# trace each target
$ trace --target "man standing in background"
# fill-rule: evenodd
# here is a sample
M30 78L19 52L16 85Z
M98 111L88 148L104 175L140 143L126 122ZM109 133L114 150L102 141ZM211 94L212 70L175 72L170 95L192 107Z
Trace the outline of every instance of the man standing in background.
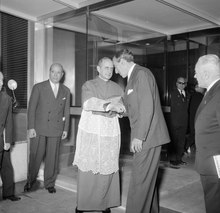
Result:
M159 212L158 194L156 184L157 177L160 158L161 148L163 144L169 143L170 139L161 107L160 99L157 85L154 77L150 70L144 67L142 67L134 63L134 59L133 55L128 49L117 52L113 59L114 67L115 65L115 72L120 74L123 78L128 77L128 82L125 91L124 100L130 122L131 130L131 139L130 150L134 153L133 160L132 170L126 207L126 213L155 213Z
M218 156L220 160L220 60L218 56L211 54L200 57L196 64L195 69L195 78L197 79L199 87L206 88L207 90L204 97L197 110L195 118L195 132L196 154L196 158L195 163L197 171L200 175L201 181L203 187L205 203L206 213L219 213L220 207L220 178L217 174L217 170L214 161L214 156Z
M42 160L44 159L44 185L49 193L56 193L55 184L56 178L58 173L59 159L59 152L60 142L67 137L69 126L70 104L70 91L67 87L60 83L59 83L63 76L64 72L62 65L58 63L51 64L49 75L49 80L34 85L29 102L28 111L28 135L30 139L30 149L29 164L28 177L27 182L24 188L24 191L30 191L32 187L36 180Z
M170 116L171 114L171 142L169 145L169 151L168 149L170 161L171 166L176 166L178 169L180 165L184 165L187 163L182 160L182 159L185 149L186 140L186 136L188 125L188 112L189 98L187 93L185 90L187 83L186 79L183 77L178 77L176 82L176 86L174 90L171 93L171 97L170 101L171 111Z
M205 91L205 89L200 87L197 85L195 85L195 91L190 95L189 110L189 134L186 145L186 150L187 154L189 154L193 151L195 151L195 116L197 109L201 102L203 98Z
M0 72L0 173L2 181L2 190L3 188L2 194L3 200L8 199L12 201L16 201L20 200L20 197L15 196L14 193L14 175L13 168L11 163L10 154L10 148L12 143L13 137L12 139L13 133L13 127L12 106L12 102L11 97L7 95L7 94L3 89L3 80L4 78L2 72Z

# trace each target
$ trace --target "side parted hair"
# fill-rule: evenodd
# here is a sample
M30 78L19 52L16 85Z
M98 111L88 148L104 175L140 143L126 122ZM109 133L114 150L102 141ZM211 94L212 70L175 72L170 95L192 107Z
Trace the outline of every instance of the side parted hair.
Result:
M132 62L134 61L134 57L132 52L127 49L123 49L117 52L116 53L114 57L116 58L117 62L118 62L122 59L126 60L128 62Z

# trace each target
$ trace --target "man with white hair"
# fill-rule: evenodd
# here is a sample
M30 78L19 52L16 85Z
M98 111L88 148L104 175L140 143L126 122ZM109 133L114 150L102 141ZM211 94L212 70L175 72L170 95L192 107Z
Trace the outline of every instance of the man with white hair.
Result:
M49 73L49 79L45 81L35 84L32 90L29 102L27 116L27 122L28 136L30 139L30 147L29 162L27 182L24 187L24 191L27 192L31 190L37 178L40 167L42 161L44 161L44 185L49 193L56 193L55 183L59 168L59 151L61 140L66 139L69 128L70 100L70 90L60 82L64 74L64 70L62 65L58 63L53 63L50 68Z
M200 175L201 181L203 187L205 203L206 211L208 213L215 213L219 212L220 206L220 180L217 174L217 170L215 166L214 156L220 156L220 140L219 142L220 134L220 60L218 56L211 54L200 57L195 67L195 78L197 79L199 87L202 87L207 89L205 96L200 104L195 117L195 129L196 157L196 169Z

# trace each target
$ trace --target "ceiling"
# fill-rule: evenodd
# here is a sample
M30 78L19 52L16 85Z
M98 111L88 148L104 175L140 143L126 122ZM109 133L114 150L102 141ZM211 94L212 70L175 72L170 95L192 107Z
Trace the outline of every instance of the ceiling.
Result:
M70 25L71 15L75 11L79 11L87 6L91 7L100 3L118 2L122 2L122 4L112 4L113 6L107 8L103 7L98 10L94 9L92 13L102 17L103 20L108 20L108 23L116 27L118 31L121 31L121 35L127 33L127 39L134 40L134 33L137 38L137 31L139 37L146 38L150 38L157 37L161 35L171 35L204 29L219 27L220 25L220 0L116 0L39 0L0 0L0 11L4 12L23 18L34 21L37 21L54 17L68 17L68 20L60 20L59 22L63 24Z

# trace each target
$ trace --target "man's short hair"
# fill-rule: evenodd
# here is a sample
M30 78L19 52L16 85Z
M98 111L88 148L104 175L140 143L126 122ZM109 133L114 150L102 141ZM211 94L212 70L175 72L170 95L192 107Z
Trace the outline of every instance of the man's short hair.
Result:
M116 53L114 57L115 57L118 62L122 59L126 60L128 62L132 62L134 61L134 57L132 52L127 49L123 49L117 52Z
M59 63L53 63L50 67L50 71L55 67L60 67L63 73L64 71L63 66Z
M97 65L98 65L100 68L105 60L108 60L113 61L108 57L104 57L99 60Z
M218 78L220 75L220 59L217 55L213 54L206 54L208 55L204 55L199 58L197 63L196 66L204 66L209 65L208 69L209 71L209 73L211 73L217 76Z

